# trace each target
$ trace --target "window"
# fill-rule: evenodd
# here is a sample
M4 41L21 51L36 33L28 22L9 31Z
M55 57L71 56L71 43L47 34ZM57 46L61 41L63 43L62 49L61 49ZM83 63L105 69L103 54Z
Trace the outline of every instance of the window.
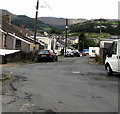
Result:
M21 46L21 40L18 40L17 38L16 42L16 46Z
M96 51L94 50L92 50L92 53L96 53Z
M7 39L7 34L5 34L4 37L4 47L7 47L6 43Z
M112 53L115 54L117 53L117 42L113 42L111 49Z
M7 48L7 35L9 34L5 33L3 34L2 35L3 47Z

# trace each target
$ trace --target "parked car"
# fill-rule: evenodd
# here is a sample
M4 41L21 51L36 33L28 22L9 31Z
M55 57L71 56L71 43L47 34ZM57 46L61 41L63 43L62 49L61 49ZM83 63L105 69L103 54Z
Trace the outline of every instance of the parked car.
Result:
M81 54L78 50L73 50L74 55L75 57L79 57L82 56L82 52Z
M88 55L84 52L82 52L82 56L85 56Z
M38 50L35 54L35 61L38 61L36 62L41 61L53 61L53 62L58 60L58 55L52 50Z
M74 53L71 51L66 51L66 53L65 57L74 57Z
M83 49L83 52L87 54L88 56L89 52L89 49Z

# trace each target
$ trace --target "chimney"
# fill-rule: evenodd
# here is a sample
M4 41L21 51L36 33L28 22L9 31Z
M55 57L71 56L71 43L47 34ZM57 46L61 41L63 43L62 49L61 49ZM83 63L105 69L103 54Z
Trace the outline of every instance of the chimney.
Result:
M3 15L4 20L9 24L11 25L11 19L10 15Z
M23 23L22 28L26 28L26 25L24 24Z

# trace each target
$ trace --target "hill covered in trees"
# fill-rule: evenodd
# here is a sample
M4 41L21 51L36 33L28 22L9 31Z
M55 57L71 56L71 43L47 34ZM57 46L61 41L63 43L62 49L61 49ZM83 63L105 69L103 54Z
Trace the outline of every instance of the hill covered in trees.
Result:
M3 17L3 15L9 15L11 19L11 23L16 25L19 26L23 26L23 24L26 28L34 30L35 18L31 18L25 15L17 15L13 14L10 12L6 10L0 9L0 11ZM46 30L50 31L51 30L55 28L51 25L47 24L46 24L40 20L38 20L37 28L40 30Z
M80 23L72 25L70 28L70 32L72 33L77 32L92 33L108 33L112 35L118 35L120 31L120 27L119 24L120 26L120 21L116 20L112 20L100 19L95 19L97 20L92 20L84 22L85 23Z
M51 25L57 29L62 30L64 30L66 25L66 18L62 18L52 17L41 17L37 19L40 20L46 24L47 24ZM86 19L68 19L68 24L69 28L70 26L75 24L80 23L87 21Z
M27 28L34 30L35 19L33 18L31 18L25 15L18 15L17 18L13 19L12 22L14 24L18 26L22 26L23 25ZM44 30L49 31L53 29L55 28L51 26L52 25L46 24L43 22L39 20L38 19L37 25L37 29L40 30Z

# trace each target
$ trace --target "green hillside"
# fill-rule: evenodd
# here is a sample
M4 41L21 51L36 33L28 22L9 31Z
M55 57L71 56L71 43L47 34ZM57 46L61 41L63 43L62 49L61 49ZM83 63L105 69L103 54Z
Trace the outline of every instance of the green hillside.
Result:
M111 35L118 35L120 32L120 26L118 26L119 24L118 20L109 20L103 19L105 20L98 19L91 21L92 20L88 21L85 21L87 22L75 24L70 27L70 33L74 33L76 32L80 33L78 32L89 33L99 33L99 34L103 33L107 33Z
M18 26L26 25L25 26L27 27L25 28L34 29L34 27L35 19L33 18L28 17L24 15L20 15L16 16L19 17L14 19L13 18L12 23ZM48 24L44 24L46 23L39 21L41 20L38 20L37 29L41 30L45 30L49 31L53 29L54 28L50 25ZM45 29L48 28L50 29Z

